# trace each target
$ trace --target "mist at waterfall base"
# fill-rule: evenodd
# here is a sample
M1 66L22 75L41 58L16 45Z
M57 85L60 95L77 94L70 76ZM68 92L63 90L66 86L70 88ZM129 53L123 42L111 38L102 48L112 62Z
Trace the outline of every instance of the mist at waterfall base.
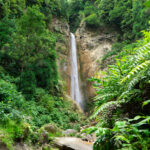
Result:
M80 106L83 111L84 111L84 106L83 99L81 93L79 81L78 67L77 54L76 42L75 35L72 33L70 33L71 39L71 95L72 99L76 101L76 103Z

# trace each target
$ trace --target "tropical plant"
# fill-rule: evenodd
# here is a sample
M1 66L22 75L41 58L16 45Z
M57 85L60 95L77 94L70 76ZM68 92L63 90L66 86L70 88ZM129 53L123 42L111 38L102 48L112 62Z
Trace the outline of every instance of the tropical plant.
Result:
M95 130L98 137L94 145L94 150L105 149L122 149L128 149L135 150L142 149L148 150L150 147L150 142L149 137L150 133L149 129L150 113L146 106L149 105L149 84L150 76L149 72L150 58L150 48L149 37L148 35L149 31L143 31L145 37L143 40L139 41L135 48L129 49L125 49L131 47L125 47L116 57L116 62L114 65L110 65L105 77L101 78L92 78L91 81L94 81L93 87L96 88L97 95L94 99L96 107L94 112L91 118L95 118L98 122L97 127L92 128L86 130L90 132ZM141 112L143 115L138 116ZM128 119L132 117L134 119Z

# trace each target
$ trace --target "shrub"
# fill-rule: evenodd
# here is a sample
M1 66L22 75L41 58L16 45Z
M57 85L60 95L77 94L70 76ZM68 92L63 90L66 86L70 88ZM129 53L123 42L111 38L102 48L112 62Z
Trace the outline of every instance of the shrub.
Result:
M51 110L53 110L55 101L53 97L47 94L45 94L41 99L40 104L47 109L49 113L53 111Z
M112 45L112 50L108 52L108 53L103 56L102 61L102 65L104 63L106 59L114 55L116 55L120 52L121 52L122 49L124 45L122 44L124 43L116 43Z
M93 26L98 27L100 24L99 20L96 18L98 18L97 14L94 13L85 18L85 22L90 26Z
M150 147L150 141L148 137L150 136L149 126L150 116L149 117L150 111L145 107L141 108L141 104L143 103L143 106L149 104L150 95L149 94L149 83L150 75L149 77L150 68L149 70L150 62L150 49L149 36L148 36L149 31L144 31L145 39L129 45L126 45L120 53L116 57L116 63L110 66L109 67L105 76L106 77L96 79L92 78L91 80L95 81L94 88L96 88L97 96L94 98L96 107L92 118L96 118L98 121L97 127L89 128L90 132L97 131L97 140L94 145L94 149L96 150L108 148L108 150L111 145L111 149L127 149L136 150L143 149L148 150ZM109 135L102 130L108 131ZM139 114L143 114L143 116L136 116ZM110 128L101 128L106 126ZM127 119L132 118L134 119Z
M36 88L35 93L35 100L39 102L40 102L42 97L46 94L45 90L41 88Z
M21 122L22 123L16 123L16 121L10 120L11 119L7 120L7 123L2 125L1 123L0 126L0 135L3 135L0 138L1 141L5 144L6 144L6 145L9 150L13 150L13 145L15 141L17 141L27 138L28 136L27 131L25 134L25 130L28 128Z
M3 121L5 122L11 118L12 120L16 120L16 121L20 122L23 116L22 115L20 111L18 110L22 108L23 108L23 107L25 100L23 96L17 91L15 86L12 84L6 81L2 80L0 80L0 106L1 110L0 115L1 116L0 119L3 123Z
M26 69L23 73L22 71L19 84L19 88L25 96L27 100L31 100L35 94L36 82L35 73L29 68L30 69Z

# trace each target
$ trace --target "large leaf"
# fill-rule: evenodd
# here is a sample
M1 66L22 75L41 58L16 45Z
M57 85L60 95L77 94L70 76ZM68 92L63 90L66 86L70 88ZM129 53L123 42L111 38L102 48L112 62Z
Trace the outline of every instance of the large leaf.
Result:
M136 121L144 117L140 116L136 116L132 119L129 119L129 121Z
M148 101L144 101L142 107L144 107L144 106L149 104L150 102L150 100L146 100Z

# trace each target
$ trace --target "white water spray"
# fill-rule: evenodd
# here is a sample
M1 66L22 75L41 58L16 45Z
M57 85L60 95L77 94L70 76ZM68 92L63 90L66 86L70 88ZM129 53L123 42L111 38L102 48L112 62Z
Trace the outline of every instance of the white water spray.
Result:
M78 67L77 54L76 41L75 37L73 33L71 33L71 95L72 99L73 99L79 104L82 109L83 109L83 103L80 89L79 82Z

